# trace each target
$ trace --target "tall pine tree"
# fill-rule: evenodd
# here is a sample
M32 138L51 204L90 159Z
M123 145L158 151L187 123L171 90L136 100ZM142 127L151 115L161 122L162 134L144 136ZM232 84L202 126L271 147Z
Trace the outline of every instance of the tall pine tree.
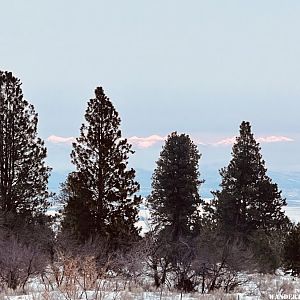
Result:
M152 190L151 194L148 198L148 202L150 206L153 222L158 232L163 232L169 237L171 241L176 241L181 237L187 237L191 236L193 229L199 217L198 210L201 201L198 190L201 183L199 176L198 166L200 155L196 145L191 140L188 135L183 134L179 135L174 131L167 139L164 147L160 154L160 157L153 175Z
M265 232L280 228L286 222L286 218L282 209L286 204L286 200L282 198L281 193L278 189L277 184L273 183L266 173L265 163L260 152L261 148L255 140L251 131L250 123L243 121L240 127L240 134L236 139L232 152L232 159L226 168L221 169L220 174L222 178L221 186L221 190L214 192L215 217L220 225L229 235L237 233L244 235L248 235L259 229Z
M48 205L48 193L47 186L50 168L45 165L46 149L43 142L37 135L37 129L38 117L33 108L23 97L20 80L13 76L11 72L6 72L0 71L0 209L3 214L7 216L11 215L15 216L17 215L32 221L34 217L43 215Z
M65 216L64 229L79 230L79 226L85 226L85 230L88 234L87 238L96 234L107 238L117 247L124 242L136 238L138 234L138 229L134 226L138 218L138 209L141 199L134 195L139 189L139 185L135 180L135 171L132 169L128 169L128 161L129 155L133 153L131 146L126 139L121 139L120 118L110 99L105 95L102 88L98 87L95 91L95 98L89 100L85 116L86 123L82 125L80 132L80 136L73 145L73 150L71 154L72 161L77 170L73 175L69 177L67 185L73 187L65 211ZM85 211L86 219L83 219L78 209ZM88 223L91 228L86 228ZM76 206L76 202L81 204ZM78 235L78 231L73 233Z

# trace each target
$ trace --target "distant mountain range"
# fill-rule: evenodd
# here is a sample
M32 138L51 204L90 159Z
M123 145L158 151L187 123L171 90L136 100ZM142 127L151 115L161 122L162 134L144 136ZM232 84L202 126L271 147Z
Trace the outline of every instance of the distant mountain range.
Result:
M273 171L267 173L272 179L274 183L277 183L280 190L282 190L282 194L287 200L290 206L300 206L300 172L271 172ZM207 167L202 168L201 175L201 179L204 179L205 181L200 188L200 193L202 198L212 198L211 191L218 190L221 179L219 175L218 171L211 167L205 166ZM136 169L136 178L139 183L141 187L140 194L144 197L150 194L151 190L151 180L152 172L148 170L140 169ZM60 184L65 181L68 172L52 172L49 182L49 187L50 191L57 193L59 192Z

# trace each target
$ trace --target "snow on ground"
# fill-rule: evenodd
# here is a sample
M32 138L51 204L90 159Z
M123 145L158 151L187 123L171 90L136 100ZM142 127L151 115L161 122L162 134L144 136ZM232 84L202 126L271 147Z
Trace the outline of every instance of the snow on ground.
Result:
M237 288L235 293L228 294L218 291L213 294L205 294L203 295L199 293L189 294L183 294L181 299L180 293L171 292L166 290L160 291L144 291L142 286L133 288L131 292L124 290L113 291L114 283L109 290L99 290L97 296L96 296L94 291L88 291L85 293L77 292L76 296L72 296L64 291L65 290L45 292L44 287L42 283L38 284L38 279L33 280L32 283L27 286L28 293L23 295L10 292L9 295L0 294L0 299L9 300L75 300L79 299L94 300L160 300L158 299L169 300L197 300L206 300L227 300L248 300L271 299L300 299L300 278L294 278L288 275L283 275L283 273L279 271L278 275L270 275L254 274L250 275L242 274L244 276L248 276L248 282L242 286Z
M255 300L260 298L255 297L239 295L213 295L183 295L171 293L167 294L160 295L160 293L149 292L145 292L138 295L134 293L121 293L117 296L114 292L103 295L98 298L88 297L88 300L92 300L96 299L103 300L161 300L159 299L166 300L202 300L200 299L215 300L225 299L231 300L236 299L251 300ZM8 300L45 300L43 299L59 300L74 299L72 298L67 298L61 295L55 294L50 294L47 298L41 294L37 293L30 295L8 296L3 299ZM83 297L82 299L87 299Z
M162 294L162 299L159 293L147 292L138 295L133 293L121 293L118 295L112 292L113 293L108 293L105 295L101 295L103 296L96 299L107 300L133 300L131 299L138 300L160 300L158 299L169 300L190 300L205 299L206 296L194 297L190 295L183 295L181 299L181 294L177 294L177 295L173 293L168 295ZM7 298L4 299L15 300L40 300L45 299L42 294L36 294L32 295L12 296L5 297ZM51 300L66 300L65 296L61 296L53 294L50 297ZM94 300L93 296L92 296L87 299L91 300ZM217 299L219 298L214 298ZM253 299L248 299L251 300Z

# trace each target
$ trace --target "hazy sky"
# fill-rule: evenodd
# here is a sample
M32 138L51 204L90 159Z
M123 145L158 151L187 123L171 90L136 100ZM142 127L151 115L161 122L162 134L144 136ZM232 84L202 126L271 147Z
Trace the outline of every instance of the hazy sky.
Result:
M123 135L129 138L135 136L142 139L131 139L137 150L133 163L136 167L152 168L161 146L161 139L174 130L191 134L203 153L203 162L208 164L228 160L230 153L230 139L238 133L238 126L242 120L249 120L257 137L261 139L263 149L268 164L275 169L300 171L299 151L300 89L300 0L276 1L184 0L118 0L85 0L53 0L49 1L33 0L10 0L1 2L0 51L0 69L11 71L22 80L24 96L34 105L39 115L39 135L45 139L52 135L57 139L48 139L49 161L55 169L64 169L68 164L70 147L57 138L77 137L88 99L92 97L95 87L101 85L114 103L122 118ZM158 137L145 139L153 135Z

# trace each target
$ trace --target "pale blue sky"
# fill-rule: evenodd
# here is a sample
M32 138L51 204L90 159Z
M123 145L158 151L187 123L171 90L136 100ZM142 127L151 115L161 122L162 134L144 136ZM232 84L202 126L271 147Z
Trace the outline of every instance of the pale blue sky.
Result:
M204 142L215 141L236 135L241 120L250 120L257 136L283 136L293 139L293 142L272 143L264 147L267 162L275 169L300 169L299 155L300 83L300 1L271 1L189 0L182 1L168 0L85 0L53 0L49 1L33 0L10 0L1 2L0 51L0 69L13 71L22 81L25 97L34 104L39 115L39 133L45 140L50 134L65 137L78 135L87 101L93 95L94 87L102 85L121 115L123 135L145 137L155 134L164 136L174 130L189 133ZM134 165L152 169L160 148L137 150ZM67 164L69 147L49 145L49 160L57 169ZM213 146L210 150L204 149L203 161L209 163L228 159L229 147L219 149ZM286 153L287 157L283 158L281 153Z

